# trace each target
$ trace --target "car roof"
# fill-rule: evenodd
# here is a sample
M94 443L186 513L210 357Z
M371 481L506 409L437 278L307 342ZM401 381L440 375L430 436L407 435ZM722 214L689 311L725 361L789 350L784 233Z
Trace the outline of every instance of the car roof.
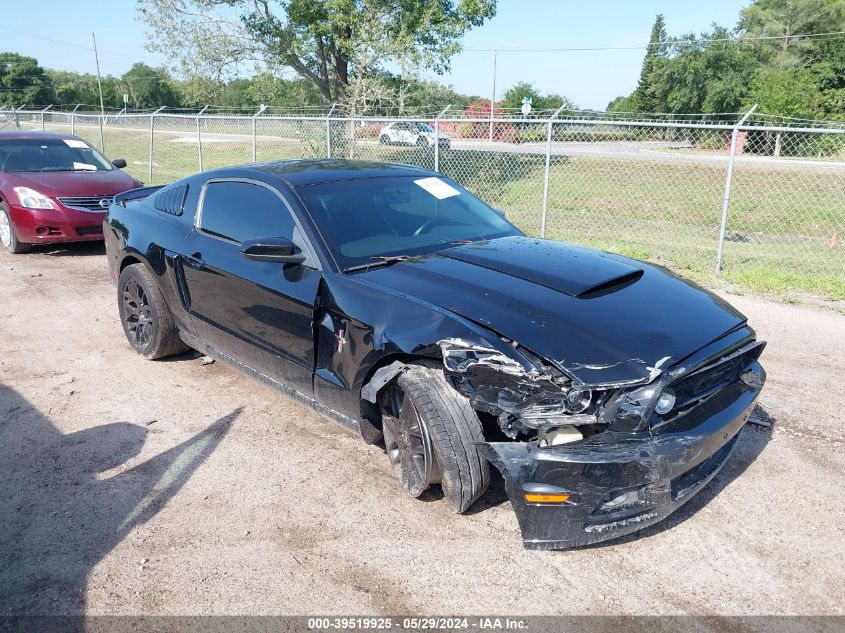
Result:
M78 137L70 134L33 130L15 130L13 131L0 131L0 141L7 140L19 140L23 139L34 140L53 140L74 139Z
M434 172L413 166L373 161L341 159L315 159L313 160L285 160L251 164L245 167L251 170L257 170L281 179L292 187L346 180L404 176L431 176Z

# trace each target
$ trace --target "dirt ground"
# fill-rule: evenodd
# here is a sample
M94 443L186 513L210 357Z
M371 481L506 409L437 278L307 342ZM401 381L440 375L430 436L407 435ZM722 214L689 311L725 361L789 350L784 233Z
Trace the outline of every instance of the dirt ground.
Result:
M706 489L666 522L624 540L572 552L523 551L515 518L498 485L467 516L455 516L438 499L413 500L403 495L380 448L366 444L275 391L219 363L204 366L190 354L160 362L148 362L131 352L118 322L115 294L101 246L78 245L0 259L0 613L171 614L482 614L845 614L845 501L842 412L845 402L845 317L833 310L727 295L769 343L763 359L769 375L758 416L773 422L773 428L748 427L735 457Z

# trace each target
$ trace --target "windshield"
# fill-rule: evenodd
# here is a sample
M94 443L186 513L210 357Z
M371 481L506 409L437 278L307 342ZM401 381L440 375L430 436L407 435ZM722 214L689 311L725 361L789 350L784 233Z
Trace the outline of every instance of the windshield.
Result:
M437 177L384 177L314 184L300 187L296 190L331 252L337 264L342 270L371 263L377 258L405 255L410 256L433 253L453 244L522 234L495 210L452 181Z
M419 123L418 125L418 129L423 132L432 132L434 131L432 127L425 123Z
M7 172L85 171L107 171L112 169L110 163L95 150L79 139L13 139L0 142L0 171Z

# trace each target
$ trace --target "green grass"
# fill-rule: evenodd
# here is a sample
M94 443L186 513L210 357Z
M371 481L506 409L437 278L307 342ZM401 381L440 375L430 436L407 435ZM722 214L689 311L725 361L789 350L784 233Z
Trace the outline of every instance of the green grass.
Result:
M822 296L834 300L840 300L845 298L845 280L841 276L820 274L811 276L794 274L784 270L768 267L754 267L735 271L727 271L724 276L728 280L760 293L779 295L796 291Z
M552 156L545 236L591 246L662 264L701 283L712 284L726 168L722 164L674 161L661 157L649 161L577 156ZM836 300L845 299L845 246L830 246L832 233L845 238L845 173L835 169L814 169L740 164L735 171L721 277L751 291L781 297L796 293L808 293ZM510 219L529 235L540 235L545 155L446 150L440 154L440 170L496 206L506 210ZM105 142L108 155L127 159L129 172L152 185L168 182L200 170L195 130L178 131L156 128L151 179L149 165L149 129L133 131L107 129ZM292 122L273 129L258 129L255 158L263 160L325 156L325 129L321 121L300 125ZM207 169L252 161L251 129L221 122L208 130L203 143L202 168ZM370 138L351 144L333 136L333 156L400 162L433 169L435 158L431 149L380 146ZM77 128L77 134L99 146L98 128ZM214 134L244 134L239 139L213 143Z

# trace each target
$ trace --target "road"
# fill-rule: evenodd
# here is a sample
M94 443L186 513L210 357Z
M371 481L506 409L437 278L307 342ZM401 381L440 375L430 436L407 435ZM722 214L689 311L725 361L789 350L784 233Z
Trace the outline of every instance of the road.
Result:
M116 293L100 246L77 245L18 256L0 255L0 613L177 614L420 614L842 614L845 609L845 497L841 413L845 398L845 317L824 307L779 304L755 297L727 295L770 343L763 358L770 375L757 416L773 422L773 428L748 427L733 458L714 482L667 522L615 543L567 552L523 551L515 518L498 484L465 516L455 516L433 496L420 501L404 497L382 452L257 382L221 364L204 365L190 353L164 362L147 362L130 351L117 320Z

